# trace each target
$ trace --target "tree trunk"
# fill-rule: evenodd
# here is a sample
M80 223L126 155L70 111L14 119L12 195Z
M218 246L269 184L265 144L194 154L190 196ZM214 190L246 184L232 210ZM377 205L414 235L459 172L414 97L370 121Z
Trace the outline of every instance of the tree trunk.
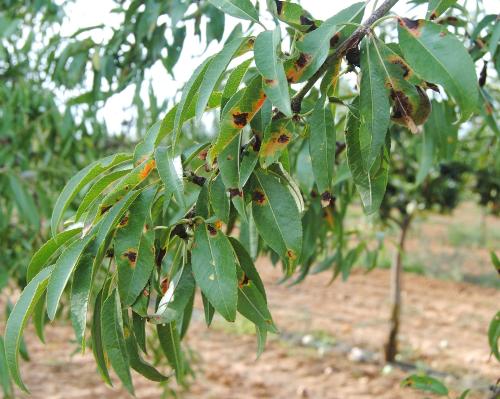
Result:
M390 317L388 338L384 348L385 350L385 362L394 362L398 352L397 343L397 338L399 329L401 306L402 270L402 263L404 252L404 246L408 229L411 221L411 216L405 215L400 226L400 234L399 241L391 267L391 313Z

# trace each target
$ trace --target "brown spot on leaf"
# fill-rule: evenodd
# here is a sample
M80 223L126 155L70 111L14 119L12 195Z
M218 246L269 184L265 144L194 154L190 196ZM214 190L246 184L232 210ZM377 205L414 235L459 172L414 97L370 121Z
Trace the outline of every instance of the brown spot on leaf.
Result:
M309 62L311 58L311 56L307 54L303 53L300 53L299 56L295 62L296 69L302 69L306 67Z
M181 239L186 240L190 237L189 236L187 233L186 228L183 224L177 224L172 230L170 234L170 237L179 236Z
M257 189L253 192L252 199L259 205L264 205L266 201L266 197L264 193L261 189Z
M296 253L293 250L289 249L287 251L287 257L291 260L295 260L297 257Z
M242 277L239 281L239 288L243 288L241 287L248 285L250 281L247 275L243 271L243 275Z
M434 84L429 82L425 82L425 84L426 88L430 89L438 93L440 93L439 87L438 86Z
M277 80L273 79L264 79L264 81L266 85L274 87L275 86L278 84Z
M277 12L278 15L281 15L283 6L283 1L275 0Z
M321 201L322 207L326 207L330 205L332 198L331 193L327 191L326 191L321 194Z
M337 32L330 38L330 46L331 48L335 47L338 43L340 39L340 34L341 33Z
M228 189L229 195L231 199L237 196L239 197L243 197L243 192L238 188L230 188Z
M285 144L289 142L290 138L287 134L282 134L278 137L277 142L281 144Z
M255 139L252 145L252 147L255 152L259 152L261 145L261 139L259 135L257 134L255 134L254 137Z
M233 122L235 126L239 128L243 128L247 124L248 120L248 113L246 112L236 112L232 114L233 118Z
M434 11L433 11L430 16L430 20L434 20L437 16L436 12Z
M168 289L170 284L170 280L168 278L164 278L161 282L160 286L161 286L162 295L166 293Z
M157 267L161 266L162 261L164 257L166 254L166 248L160 248L158 252L156 254L155 262Z
M440 37L445 37L447 35L447 31L446 30L442 30L439 34Z
M407 96L404 92L395 90L391 90L391 95L390 93L391 98L394 102L393 112L392 117L396 119L402 118L406 116L411 115L413 110L410 102Z
M421 20L413 20L406 18L399 18L399 24L402 26L407 28L413 36L418 37L420 34L421 22L422 24Z
M124 216L120 221L119 223L119 227L123 227L127 225L128 223L129 218L128 216Z
M214 225L208 224L207 225L207 230L208 230L210 235L212 236L216 236L217 235L217 231L216 227L212 226Z
M391 64L399 66L402 70L404 79L408 79L411 75L411 70L408 64L400 57L396 55L390 55L388 59Z
M156 164L155 160L150 160L150 162L149 160L140 172L139 171L139 176L141 180L144 180L156 166Z
M102 215L108 211L111 207L111 205L108 206L104 205L103 205L100 210L100 215Z
M128 249L127 252L123 253L122 257L128 259L132 267L135 267L136 262L137 258L137 250L135 249Z
M198 158L201 160L205 161L207 157L208 151L208 149L206 149L202 150L198 155Z

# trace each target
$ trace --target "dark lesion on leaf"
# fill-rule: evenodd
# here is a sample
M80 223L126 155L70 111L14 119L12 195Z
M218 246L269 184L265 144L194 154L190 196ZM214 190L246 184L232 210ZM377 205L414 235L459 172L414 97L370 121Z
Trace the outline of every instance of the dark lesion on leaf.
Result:
M277 142L281 144L285 144L289 142L290 140L290 136L286 134L283 133L278 137Z
M265 84L268 86L276 86L278 82L276 81L278 80L272 79L264 79Z
M296 69L298 70L302 69L306 67L311 57L311 56L305 53L300 53L298 58L297 59L294 64Z
M287 253L287 257L291 260L295 260L297 257L296 253L294 253L296 252L290 249L288 249L286 255Z
M248 116L249 116L247 112L236 112L232 114L233 120L234 125L240 128L243 128L248 122Z
M249 284L250 280L246 274L246 273L243 272L243 276L242 277L239 281L239 288L243 288L243 286L245 286Z
M175 236L177 236L184 240L188 240L189 238L185 225L181 224L177 224L172 230L170 234L170 236L171 238Z
M275 2L278 16L279 15L281 15L283 7L283 1L277 0L275 0Z
M216 236L217 234L217 228L210 224L207 224L207 229L210 235L212 236Z
M409 66L402 58L398 56L394 56L389 59L389 62L394 65L396 65L400 67L403 73L403 77L406 81L411 75L411 71Z
M412 114L413 108L407 96L404 92L392 89L390 95L391 98L394 102L392 117L394 119L400 119L408 116Z
M123 227L127 225L129 220L129 219L128 215L126 215L120 220L119 225L119 227Z
M332 48L336 46L339 42L340 38L340 32L336 32L330 39L330 47Z
M166 248L160 248L159 251L157 251L155 259L155 263L157 267L160 267L163 259L165 257L166 253Z
M309 26L308 30L307 28L307 33L317 29L317 26L315 22L305 15L303 13L300 17L300 24L304 26Z
M229 195L231 199L235 197L243 197L243 191L238 188L230 188L228 189Z
M408 30L413 31L413 34L417 33L420 29L422 21L423 20L414 20L407 18L399 18L399 22L400 26L406 27Z
M259 205L264 205L266 201L266 197L264 193L261 189L257 189L253 192L252 197L253 201L257 203Z
M162 280L160 285L162 293L163 294L165 294L166 293L168 289L170 284L170 279L169 281L168 277L167 277Z
M135 265L137 258L137 250L135 249L128 249L127 251L122 254L122 257L128 260L132 266L136 266Z
M329 206L332 200L332 196L330 192L328 191L326 191L321 194L321 201L322 207L326 207Z
M111 210L112 205L103 205L102 207L101 205L100 211L100 215L102 215L106 213L110 208Z

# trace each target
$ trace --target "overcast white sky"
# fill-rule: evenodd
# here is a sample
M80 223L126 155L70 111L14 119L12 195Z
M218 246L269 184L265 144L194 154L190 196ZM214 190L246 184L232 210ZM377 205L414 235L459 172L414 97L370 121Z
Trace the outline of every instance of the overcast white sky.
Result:
M182 87L198 64L206 57L220 50L220 44L213 43L201 57L200 54L203 47L194 35L193 25L188 26L186 41L179 61L174 69L175 80L169 76L160 62L155 65L147 76L153 79L155 93L160 99L171 98ZM100 24L111 26L116 26L121 22L119 16L110 12L116 4L111 0L76 0L70 6L67 14L70 18L62 25L63 34L70 35L80 28ZM123 109L130 105L134 89L130 86L126 91L110 99L100 113L111 132L119 132L124 115ZM301 4L317 19L325 19L356 2L356 0L302 0ZM411 17L425 17L426 7L421 7L410 10L407 0L402 0L392 9L395 14ZM483 4L488 13L500 13L500 0L484 0ZM225 35L229 33L237 22L243 22L231 17L227 17ZM102 34L94 30L91 37L98 42L103 39ZM477 0L466 0L466 7L475 9ZM368 4L365 18L372 9L376 0L370 0ZM269 20L263 19L264 24L271 29L274 24ZM265 0L260 0L261 11L266 9ZM464 0L459 0L459 4L464 4ZM379 5L384 0L378 0Z

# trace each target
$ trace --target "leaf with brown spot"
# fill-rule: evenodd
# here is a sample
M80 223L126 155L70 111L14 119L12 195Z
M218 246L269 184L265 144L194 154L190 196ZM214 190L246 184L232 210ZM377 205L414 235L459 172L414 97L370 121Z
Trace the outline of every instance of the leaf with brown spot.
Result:
M263 78L263 88L271 103L287 116L292 116L290 101L289 88L282 61L279 57L281 52L281 34L278 27L273 31L265 31L259 34L256 40L254 48L254 56L257 69Z
M278 161L283 152L291 141L293 124L290 119L273 120L264 133L264 137L260 148L259 155L260 163L263 168L267 168L272 164Z
M264 242L276 252L282 259L287 267L287 271L290 275L295 268L296 259L300 257L302 245L302 227L300 215L295 200L286 185L279 180L273 173L268 173L259 169L254 172L252 180L252 194L253 198L252 205L252 214L258 231ZM292 251L293 257L289 257L289 251Z
M115 255L115 260L117 265L118 277L118 288L123 305L128 306L132 305L143 290L148 281L155 262L152 246L154 238L154 233L152 230L144 231L144 227L146 223L150 223L151 213L151 207L156 191L155 187L142 192L132 204L129 210L128 219L128 223L117 231L114 239Z

